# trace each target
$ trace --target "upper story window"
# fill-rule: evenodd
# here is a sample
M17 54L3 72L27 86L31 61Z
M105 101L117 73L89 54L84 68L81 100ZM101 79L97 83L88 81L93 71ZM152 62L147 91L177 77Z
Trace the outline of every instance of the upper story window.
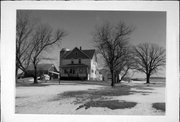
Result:
M77 56L77 51L75 54L76 58Z
M75 74L75 70L74 69L70 69L70 73L73 74Z
M70 69L70 73L72 73L72 69Z
M74 62L75 61L71 60L71 64L74 64Z
M79 59L79 64L81 64L81 59Z
M64 69L64 74L67 74L68 73L67 69Z

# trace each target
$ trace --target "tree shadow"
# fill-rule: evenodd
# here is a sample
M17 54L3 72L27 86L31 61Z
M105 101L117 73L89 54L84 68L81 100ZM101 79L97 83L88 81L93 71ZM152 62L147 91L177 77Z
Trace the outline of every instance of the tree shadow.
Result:
M60 80L60 85L67 85L71 84L82 85L96 85L107 86L111 85L107 82L97 81L96 80L94 81L89 80L87 81L82 81L84 80L80 81L74 80L71 81L65 80L61 81Z
M154 90L154 88L147 86L135 86L131 87L134 88L138 90Z
M90 101L84 104L79 106L76 110L80 109L84 107L86 108L84 109L87 109L91 107L106 107L112 110L119 109L131 108L135 106L137 103L135 102L130 102L115 100L108 100L104 101L98 100L100 101Z
M111 87L107 87L99 89L92 89L77 91L70 91L64 92L59 94L53 98L48 100L49 101L58 101L64 99L72 98L76 99L72 102L75 104L83 103L88 101L101 100L106 100L111 98L115 96L122 96L134 94L140 93L139 94L147 95L153 92L145 91L140 91L132 90L130 89L134 87L132 87L127 85L121 85L123 86L118 86L113 88Z
M27 98L29 97L21 96L16 96L15 99L22 99Z
M158 110L160 110L164 112L166 111L166 107L165 103L154 103L153 102L152 107Z
M54 85L56 84L51 84L41 83L33 84L35 83L30 83L24 82L26 83L20 82L18 83L16 83L16 87L42 87L47 86Z
M30 82L26 80L18 80L20 81L16 82L16 87L40 87L54 85L98 85L105 86L109 86L109 84L105 82L91 81L93 82L89 81L60 81L60 82L57 80L53 80L45 82L44 81L40 81L36 84L35 85L32 81Z

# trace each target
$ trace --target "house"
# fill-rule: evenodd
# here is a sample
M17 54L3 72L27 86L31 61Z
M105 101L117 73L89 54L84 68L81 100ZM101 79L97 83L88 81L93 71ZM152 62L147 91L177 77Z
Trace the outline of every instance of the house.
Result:
M51 80L53 78L54 79L58 78L59 74L54 64L38 64L37 67L37 76L41 76L45 74L49 75ZM33 65L30 65L27 69L27 73L25 73L25 77L33 77L34 73L34 69Z
M97 80L99 78L99 74L97 68L97 58L96 53L94 49L88 50L82 50L81 46L80 48L75 47L73 50L69 50L64 48L60 51L60 78L66 80Z

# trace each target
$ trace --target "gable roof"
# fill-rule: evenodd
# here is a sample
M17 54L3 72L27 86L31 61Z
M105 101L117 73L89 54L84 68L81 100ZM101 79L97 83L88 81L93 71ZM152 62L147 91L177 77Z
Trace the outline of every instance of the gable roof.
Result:
M92 59L95 53L95 50L94 49L88 50L81 50L76 47L72 50L70 51L65 51L63 55L62 54L62 58L67 59L73 59L71 58L76 59L80 58L85 59L90 59L88 58ZM78 52L77 54L75 53Z
M52 67L54 66L55 70L57 71L57 70L53 64L38 64L37 66L37 70L47 70L47 71ZM34 70L34 68L32 64L28 67L27 71L28 70Z
M83 52L89 56L89 58L91 58L92 59L95 53L95 50L93 49L91 50L82 50Z

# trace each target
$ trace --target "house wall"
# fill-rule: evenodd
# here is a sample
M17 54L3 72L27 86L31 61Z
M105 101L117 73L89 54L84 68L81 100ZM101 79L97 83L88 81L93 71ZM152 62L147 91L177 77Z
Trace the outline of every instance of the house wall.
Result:
M90 71L86 69L88 68L86 67L72 68L68 67L70 68L65 68L67 72L70 72L70 69L74 70L74 73L70 75L75 75L73 76L72 77L82 77L84 80L86 76L87 78L87 72L89 75ZM79 64L79 59L63 59L60 61L60 66L63 66L68 64L72 64L71 61L73 60L74 64ZM81 63L87 65L89 68L91 64L90 62L90 59L81 59ZM64 68L62 69L61 70L61 77L70 77L72 76L68 76L68 75L69 74L64 72ZM70 78L68 79L72 79L74 78Z
M79 64L79 59L66 59L62 59L61 62L60 66L65 66L63 65L71 64L71 61L73 60L74 64ZM89 66L87 67L91 67L91 59L81 59L81 63L87 65ZM90 69L86 72L89 74L90 73ZM62 69L61 72L62 73L63 73Z
M74 64L79 64L79 59L67 59L63 59L61 62L61 66L69 64L71 64L71 61L73 60ZM90 62L92 62L90 60L92 59L81 59L81 63L86 65L90 66Z
M90 79L95 80L96 80L100 77L98 76L99 74L97 68L98 68L97 65L96 55L95 54L91 60L91 64L90 73Z

